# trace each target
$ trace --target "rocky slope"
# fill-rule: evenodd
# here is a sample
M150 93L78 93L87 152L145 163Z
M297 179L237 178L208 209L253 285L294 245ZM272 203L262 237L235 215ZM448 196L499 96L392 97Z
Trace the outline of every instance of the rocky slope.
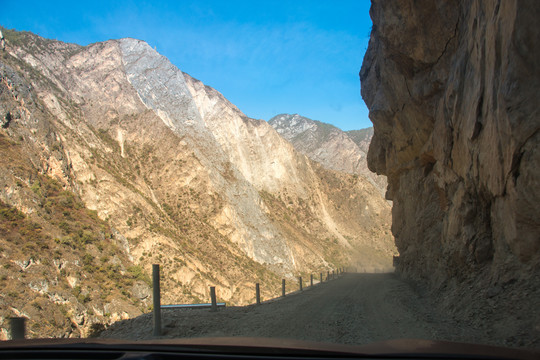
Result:
M540 118L538 109L540 82L540 51L536 45L540 30L537 24L540 8L535 1L497 1L475 2L443 1L373 1L371 12L373 27L370 43L361 69L362 95L370 110L370 117L374 124L374 135L368 155L368 164L372 170L388 176L388 198L393 200L393 231L400 254L399 273L424 282L448 295L446 304L450 310L470 316L496 311L497 305L511 304L516 313L508 314L508 321L494 330L517 338L524 335L540 338L539 293L540 221L537 215L540 196Z
M162 265L162 303L184 303L209 301L209 286L216 286L218 298L231 304L244 304L254 301L254 283L261 282L264 297L277 296L282 276L293 282L296 276L352 264L370 270L390 267L394 246L389 232L390 208L368 181L324 168L298 153L265 122L248 118L218 92L183 73L144 42L128 38L83 47L44 39L34 35L2 29L8 44L0 59L0 102L2 149L0 198L6 206L5 231L1 234L3 281L17 292L17 301L4 294L0 310L3 329L6 317L21 314L29 318L30 336L79 336L121 317L131 317L148 310L148 275L154 262ZM37 246L40 251L15 251L15 239L31 250ZM40 236L14 230L29 227L39 228ZM26 306L40 292L39 307L55 311ZM33 324L44 320L57 325L42 329Z
M349 137L355 142L360 149L367 154L369 149L369 148L374 132L372 127L359 130L351 130L346 132Z
M365 129L345 132L332 125L313 120L296 114L280 114L269 120L269 124L283 137L290 142L300 152L306 155L311 159L320 163L327 168L346 173L360 175L367 179L380 190L381 194L385 193L387 184L385 176L377 175L369 170L367 164L367 154L373 133L372 129Z

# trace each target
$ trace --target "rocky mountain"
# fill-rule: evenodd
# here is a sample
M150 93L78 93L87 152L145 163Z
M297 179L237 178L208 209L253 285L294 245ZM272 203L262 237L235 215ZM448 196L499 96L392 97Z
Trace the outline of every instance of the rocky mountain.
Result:
M367 128L359 130L355 130L345 131L351 140L355 142L359 148L367 154L369 149L370 144L374 133L373 127L369 127L371 128Z
M299 153L266 122L248 118L217 91L182 72L142 40L124 39L82 46L44 39L32 34L3 29L7 49L0 54L0 150L1 250L0 280L7 290L0 295L0 325L5 339L6 318L14 315L27 316L30 336L84 336L117 319L134 316L149 310L149 276L152 264L162 265L162 303L208 302L210 286L216 286L218 298L232 305L254 302L254 283L261 283L262 297L278 296L282 277L293 283L298 276L350 265L369 270L390 268L394 247L390 231L390 208L372 184L363 178L325 168Z
M300 152L306 155L311 159L322 164L326 168L351 174L361 175L378 188L383 196L385 192L387 184L385 176L377 175L369 170L367 164L367 154L373 133L372 128L345 132L330 124L317 121L295 114L280 114L269 120L269 124L283 137L290 142Z
M372 6L373 31L361 71L362 95L370 110L370 117L374 125L374 135L368 154L368 166L377 173L387 175L389 184L388 196L393 202L393 231L400 254L398 270L403 276L420 281L438 291L447 309L468 320L501 314L499 325L491 331L511 337L540 338L540 292L540 221L538 215L540 195L540 118L538 110L540 82L540 51L536 44L540 30L537 23L540 7L536 1L495 1L479 2L439 1L412 1L390 2L376 0Z

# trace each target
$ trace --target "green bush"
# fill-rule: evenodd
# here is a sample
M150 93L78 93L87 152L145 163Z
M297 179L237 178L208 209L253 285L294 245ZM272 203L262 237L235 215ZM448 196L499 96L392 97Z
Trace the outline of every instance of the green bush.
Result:
M135 279L143 281L149 285L152 283L150 278L149 277L140 266L138 266L134 265L127 268L127 270Z

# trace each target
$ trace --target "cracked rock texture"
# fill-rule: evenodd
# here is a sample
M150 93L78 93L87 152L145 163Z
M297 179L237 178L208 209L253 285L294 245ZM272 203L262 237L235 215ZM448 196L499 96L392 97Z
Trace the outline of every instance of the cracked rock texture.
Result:
M540 196L539 110L540 52L533 39L538 39L539 32L535 22L540 8L534 1L504 1L460 3L456 1L392 2L374 1L371 13L374 23L370 44L361 70L362 94L369 108L375 131L368 158L370 168L378 173L387 174L389 181L388 196L393 202L393 230L401 256L399 271L439 282L455 274L465 274L488 265L495 273L505 264L514 263L518 266L537 264L540 258L540 220L537 215Z
M371 12L373 27L370 43L361 69L362 95L370 110L370 117L374 124L374 136L367 156L371 170L388 176L388 198L393 200L393 232L400 255L398 271L405 276L423 281L435 288L459 287L463 280L479 296L478 290L493 287L489 297L500 296L514 284L522 284L524 289L537 289L540 257L540 219L538 215L540 199L540 120L538 107L540 86L540 50L536 43L540 36L538 21L540 6L533 1L373 1ZM533 333L539 334L538 296L527 303Z

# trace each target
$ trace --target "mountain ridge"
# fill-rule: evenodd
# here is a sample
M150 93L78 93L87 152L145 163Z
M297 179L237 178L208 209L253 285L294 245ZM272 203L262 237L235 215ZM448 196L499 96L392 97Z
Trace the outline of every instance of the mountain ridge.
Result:
M292 144L300 152L306 155L311 159L320 163L327 168L361 176L365 178L378 188L380 192L384 197L387 183L385 177L376 175L368 169L367 160L367 153L373 132L373 128L345 132L333 125L304 117L298 114L279 114L267 121L282 136Z

